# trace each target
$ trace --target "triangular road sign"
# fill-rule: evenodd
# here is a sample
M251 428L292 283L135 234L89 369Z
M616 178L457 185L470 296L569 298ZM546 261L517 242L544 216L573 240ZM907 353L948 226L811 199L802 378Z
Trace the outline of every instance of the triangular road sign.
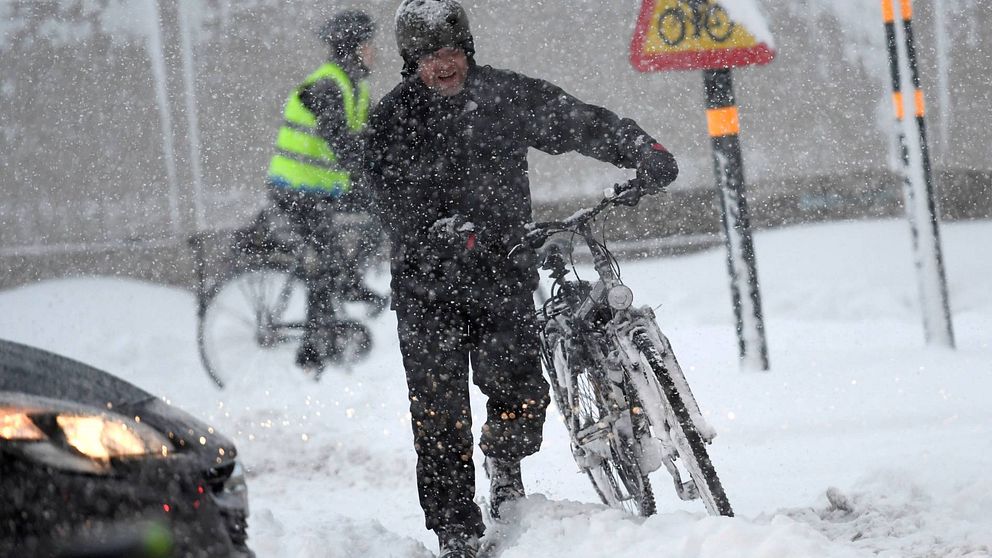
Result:
M732 20L723 6L717 0L644 0L631 47L631 62L636 69L643 72L671 70L692 70L719 69L769 63L776 55L769 45L760 41L740 23Z

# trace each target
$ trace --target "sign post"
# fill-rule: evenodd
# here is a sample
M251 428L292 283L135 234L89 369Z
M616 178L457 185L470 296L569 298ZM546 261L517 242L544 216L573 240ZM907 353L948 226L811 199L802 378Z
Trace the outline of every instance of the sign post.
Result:
M926 133L924 98L918 68L912 24L912 0L900 0L903 36L910 77L914 91L912 108L914 109L917 135L905 133L906 112L899 52L896 31L894 0L882 0L882 11L887 43L899 148L901 154L903 187L907 214L910 225L923 313L926 342L954 348L954 339L947 286L939 232L939 218L936 201Z
M732 86L732 75L729 69L704 70L708 127L713 149L714 165L721 205L728 257L733 302L738 334L739 354L743 364L752 369L768 370L769 366L756 264L745 191L745 183L739 137L739 119Z
M759 40L740 23L733 20L723 6L711 0L644 0L631 48L631 62L636 69L643 72L674 70L703 70L707 125L713 148L714 167L721 205L740 358L744 369L769 370L769 361L754 248L752 239L739 137L740 125L732 84L731 68L771 62L775 53L768 44Z

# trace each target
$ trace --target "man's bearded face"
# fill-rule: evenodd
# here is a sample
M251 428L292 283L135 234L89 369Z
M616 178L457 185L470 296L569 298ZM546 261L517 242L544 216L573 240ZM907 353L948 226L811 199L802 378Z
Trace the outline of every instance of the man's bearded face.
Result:
M455 95L461 92L464 86L468 73L469 66L467 57L464 51L458 48L450 47L445 47L423 57L418 64L418 75L423 83L429 88L440 95L446 97Z

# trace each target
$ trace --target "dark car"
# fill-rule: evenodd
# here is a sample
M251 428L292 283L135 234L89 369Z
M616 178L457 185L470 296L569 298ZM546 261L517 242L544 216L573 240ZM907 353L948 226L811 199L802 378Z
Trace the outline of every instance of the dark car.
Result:
M135 386L92 367L39 349L0 340L0 556L119 556L234 557L253 556L246 543L247 491L233 443L206 425Z

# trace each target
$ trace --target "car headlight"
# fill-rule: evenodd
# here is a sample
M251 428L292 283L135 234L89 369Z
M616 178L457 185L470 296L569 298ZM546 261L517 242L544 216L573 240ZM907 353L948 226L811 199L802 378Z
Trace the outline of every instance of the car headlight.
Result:
M11 441L38 441L46 439L45 435L34 423L27 412L14 409L8 409L0 407L0 439Z
M131 420L131 424L124 420L103 416L57 415L55 419L65 438L67 443L77 451L93 459L106 460L113 458L123 458L157 454L168 456L170 444L165 438L152 429Z
M121 459L168 455L175 448L166 437L149 427L129 418L96 410L33 408L0 406L0 442L24 442L23 447L34 457L53 465L79 469L72 457L83 457L105 464L112 459ZM37 444L49 446L45 449L29 447ZM59 453L63 454L63 459L57 457Z

